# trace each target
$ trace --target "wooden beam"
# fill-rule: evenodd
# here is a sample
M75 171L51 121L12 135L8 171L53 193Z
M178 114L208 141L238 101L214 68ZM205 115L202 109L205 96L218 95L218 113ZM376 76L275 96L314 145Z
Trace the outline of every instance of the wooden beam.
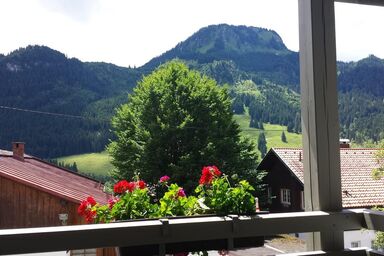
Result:
M332 211L342 210L339 140L338 101L336 79L336 54L335 31L334 0L299 0L300 71L301 97L301 104L303 148L305 204L307 211L317 210ZM307 241L310 250L343 250L343 232L331 231L315 234Z
M335 231L352 230L360 229L364 224L363 211L346 211L340 212L324 212L320 211L291 213L269 214L261 214L253 216L227 217L197 217L170 219L166 221L162 220L147 220L102 224L67 226L40 228L18 229L8 229L0 230L0 255L7 254L13 254L56 251L71 249L79 249L122 246L136 246L154 244L161 244L180 243L224 239L231 239L245 237L255 237L267 235L331 230Z
M382 231L384 232L384 212L380 211L369 210L365 210L364 213L364 215L366 226L364 227L371 230Z
M336 0L336 2L347 3L358 4L367 5L380 6L384 6L384 1L382 0Z

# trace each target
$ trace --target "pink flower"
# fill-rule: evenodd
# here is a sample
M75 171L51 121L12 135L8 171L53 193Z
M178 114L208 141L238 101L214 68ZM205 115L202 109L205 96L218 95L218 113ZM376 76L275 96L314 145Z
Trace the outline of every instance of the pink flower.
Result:
M116 202L117 203L119 200L119 198L112 198L108 200L108 205L109 209L112 209Z
M186 196L185 192L183 188L179 188L177 195L179 197L186 197Z
M160 183L164 183L168 181L170 178L169 176L165 175L166 176L162 176L159 180Z

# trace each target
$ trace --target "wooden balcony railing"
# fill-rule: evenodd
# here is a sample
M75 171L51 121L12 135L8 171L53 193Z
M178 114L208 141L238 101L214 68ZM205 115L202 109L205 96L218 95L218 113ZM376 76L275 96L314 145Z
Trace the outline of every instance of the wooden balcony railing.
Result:
M357 210L344 210L340 212L325 212L321 211L274 214L263 214L252 216L233 216L219 217L215 216L152 220L145 220L103 224L82 225L39 228L17 229L8 229L0 230L0 255L10 254L58 251L62 250L108 247L115 247L159 244L159 255L164 255L166 244L221 239L227 239L229 245L236 238L255 236L263 236L287 233L343 231L365 228L384 231L384 213L370 210L359 209ZM288 255L384 255L370 250L360 249L359 250L331 251L325 252L319 251Z
M203 241L218 239L227 239L230 248L234 238L280 234L284 233L321 232L311 238L312 248L321 248L327 251L316 251L294 255L384 255L374 251L362 249L356 250L342 250L342 231L364 229L384 231L384 213L367 210L341 210L341 190L339 156L339 130L336 79L336 54L334 4L334 0L299 0L300 72L304 165L306 212L258 215L250 217L207 217L136 221L107 224L21 229L0 230L0 254L8 254L44 252L75 249L159 244L159 255L164 255L167 244L179 242ZM336 0L340 2L384 6L384 0Z

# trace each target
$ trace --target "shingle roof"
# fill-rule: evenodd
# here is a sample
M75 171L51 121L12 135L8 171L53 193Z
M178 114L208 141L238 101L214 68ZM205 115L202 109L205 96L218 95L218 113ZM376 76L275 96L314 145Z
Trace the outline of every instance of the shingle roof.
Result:
M79 203L87 197L91 195L95 198L97 202L104 204L108 202L109 195L103 192L103 186L99 182L74 173L43 161L37 158L26 155L24 161L20 161L12 157L12 152L0 150L0 176L19 182L37 189L70 201L77 203Z
M375 156L378 149L361 149L341 148L340 151L342 194L342 204L344 208L357 207L370 207L378 205L384 205L384 179L378 180L373 179L372 174L373 169L378 168L380 165ZM282 148L274 148L271 149L295 175L300 180L303 185L304 183L304 175L302 156L303 158L302 149Z

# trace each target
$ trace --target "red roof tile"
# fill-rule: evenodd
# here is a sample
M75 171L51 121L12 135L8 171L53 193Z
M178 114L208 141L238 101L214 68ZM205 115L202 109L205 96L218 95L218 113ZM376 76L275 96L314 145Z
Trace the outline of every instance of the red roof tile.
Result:
M12 157L12 152L0 150L0 176L13 180L46 192L59 197L79 204L84 199L89 196L93 196L97 202L104 204L108 202L109 195L103 192L103 185L96 181L82 176L56 166L52 165L34 157L25 155L25 161L20 161Z
M380 166L375 156L377 149L359 149L341 148L340 151L341 173L342 197L342 204L344 208L357 207L371 207L377 205L384 205L384 183L383 179L379 180L372 179L372 170ZM282 148L274 148L272 149L285 164L296 176L300 180L303 185L304 183L304 175L302 157L302 149Z

